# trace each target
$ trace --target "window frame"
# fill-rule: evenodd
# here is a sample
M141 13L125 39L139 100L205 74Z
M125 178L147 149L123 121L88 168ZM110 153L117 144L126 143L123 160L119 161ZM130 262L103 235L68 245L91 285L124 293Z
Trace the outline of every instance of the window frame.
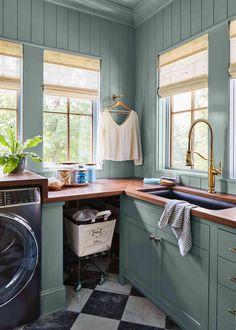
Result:
M99 101L99 96L97 100L96 100L90 97L93 96L88 94L88 99L91 100L91 114L75 113L71 112L70 109L70 99L75 98L82 99L86 99L86 97L85 96L75 95L74 93L71 95L66 95L63 93L60 94L60 90L55 88L54 92L44 92L44 98L47 94L49 96L62 97L66 98L66 112L46 111L43 110L43 115L44 113L53 115L54 114L66 116L67 137L66 156L66 162L70 162L71 161L70 156L70 116L84 116L91 117L92 121L91 132L91 148L90 152L91 156L91 162L93 162L95 158L95 141L94 137L96 136L95 131L95 127L97 123L97 114L96 114L98 106L97 105ZM49 164L48 163L49 167L53 165L53 166L57 164Z

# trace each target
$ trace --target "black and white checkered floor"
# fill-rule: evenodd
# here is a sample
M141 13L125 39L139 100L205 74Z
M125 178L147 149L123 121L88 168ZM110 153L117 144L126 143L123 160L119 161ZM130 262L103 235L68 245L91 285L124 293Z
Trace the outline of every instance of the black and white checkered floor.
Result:
M181 329L171 321L163 312L158 309L147 299L129 284L123 285L118 284L118 275L114 274L110 274L107 280L101 285L93 286L89 288L82 288L77 294L74 290L72 286L66 285L67 295L67 310L55 313L41 318L35 322L27 325L22 328L25 330L50 330L90 330L94 329L99 330L155 330L166 329L177 330Z

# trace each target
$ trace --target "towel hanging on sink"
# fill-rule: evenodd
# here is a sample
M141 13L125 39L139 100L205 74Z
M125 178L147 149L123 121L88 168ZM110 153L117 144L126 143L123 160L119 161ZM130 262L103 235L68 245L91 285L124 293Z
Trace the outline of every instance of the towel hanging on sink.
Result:
M170 225L175 235L178 240L178 244L181 256L185 256L188 253L192 246L191 224L190 221L190 212L192 208L197 206L184 201L173 199L175 200L170 200L166 203L165 208L160 219L158 223L159 228L163 228L168 224Z

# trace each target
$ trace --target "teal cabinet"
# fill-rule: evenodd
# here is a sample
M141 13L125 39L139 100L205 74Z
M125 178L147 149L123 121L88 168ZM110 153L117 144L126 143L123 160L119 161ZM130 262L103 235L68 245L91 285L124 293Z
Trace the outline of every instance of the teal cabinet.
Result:
M181 257L177 241L170 227L160 230L157 226L158 221L163 208L127 197L121 197L121 217L120 221L121 229L121 259L120 268L121 276L127 279L150 299L159 307L169 315L184 329L192 330L197 329L208 330L208 314L209 298L208 294L209 284L209 226L196 221L192 227L193 243L193 247L186 257ZM201 237L198 236L202 233Z
M209 259L209 252L196 246L193 246L190 252L184 257L180 256L179 248L176 243L176 238L167 234L159 233L159 235L162 239L161 243L158 247L161 251L161 257L158 261L159 267L161 271L160 282L160 298L165 305L179 315L186 325L186 329L207 329L208 325L208 293Z
M147 293L152 294L156 292L156 288L158 280L157 271L157 252L156 245L153 239L156 235L156 231L155 227L140 222L124 214L122 217L122 223L125 224L123 233L124 235L124 241L122 238L122 245L124 242L125 253L122 266L125 271L125 274L128 274L129 278L134 281L137 286L142 286Z

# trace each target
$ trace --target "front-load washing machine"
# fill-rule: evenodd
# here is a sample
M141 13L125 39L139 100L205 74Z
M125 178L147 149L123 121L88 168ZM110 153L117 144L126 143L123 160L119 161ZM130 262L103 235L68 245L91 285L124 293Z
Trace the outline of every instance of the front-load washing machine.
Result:
M32 321L40 316L40 274L41 226L41 204L40 189L37 187L24 188L6 189L0 190L0 330L8 330Z

